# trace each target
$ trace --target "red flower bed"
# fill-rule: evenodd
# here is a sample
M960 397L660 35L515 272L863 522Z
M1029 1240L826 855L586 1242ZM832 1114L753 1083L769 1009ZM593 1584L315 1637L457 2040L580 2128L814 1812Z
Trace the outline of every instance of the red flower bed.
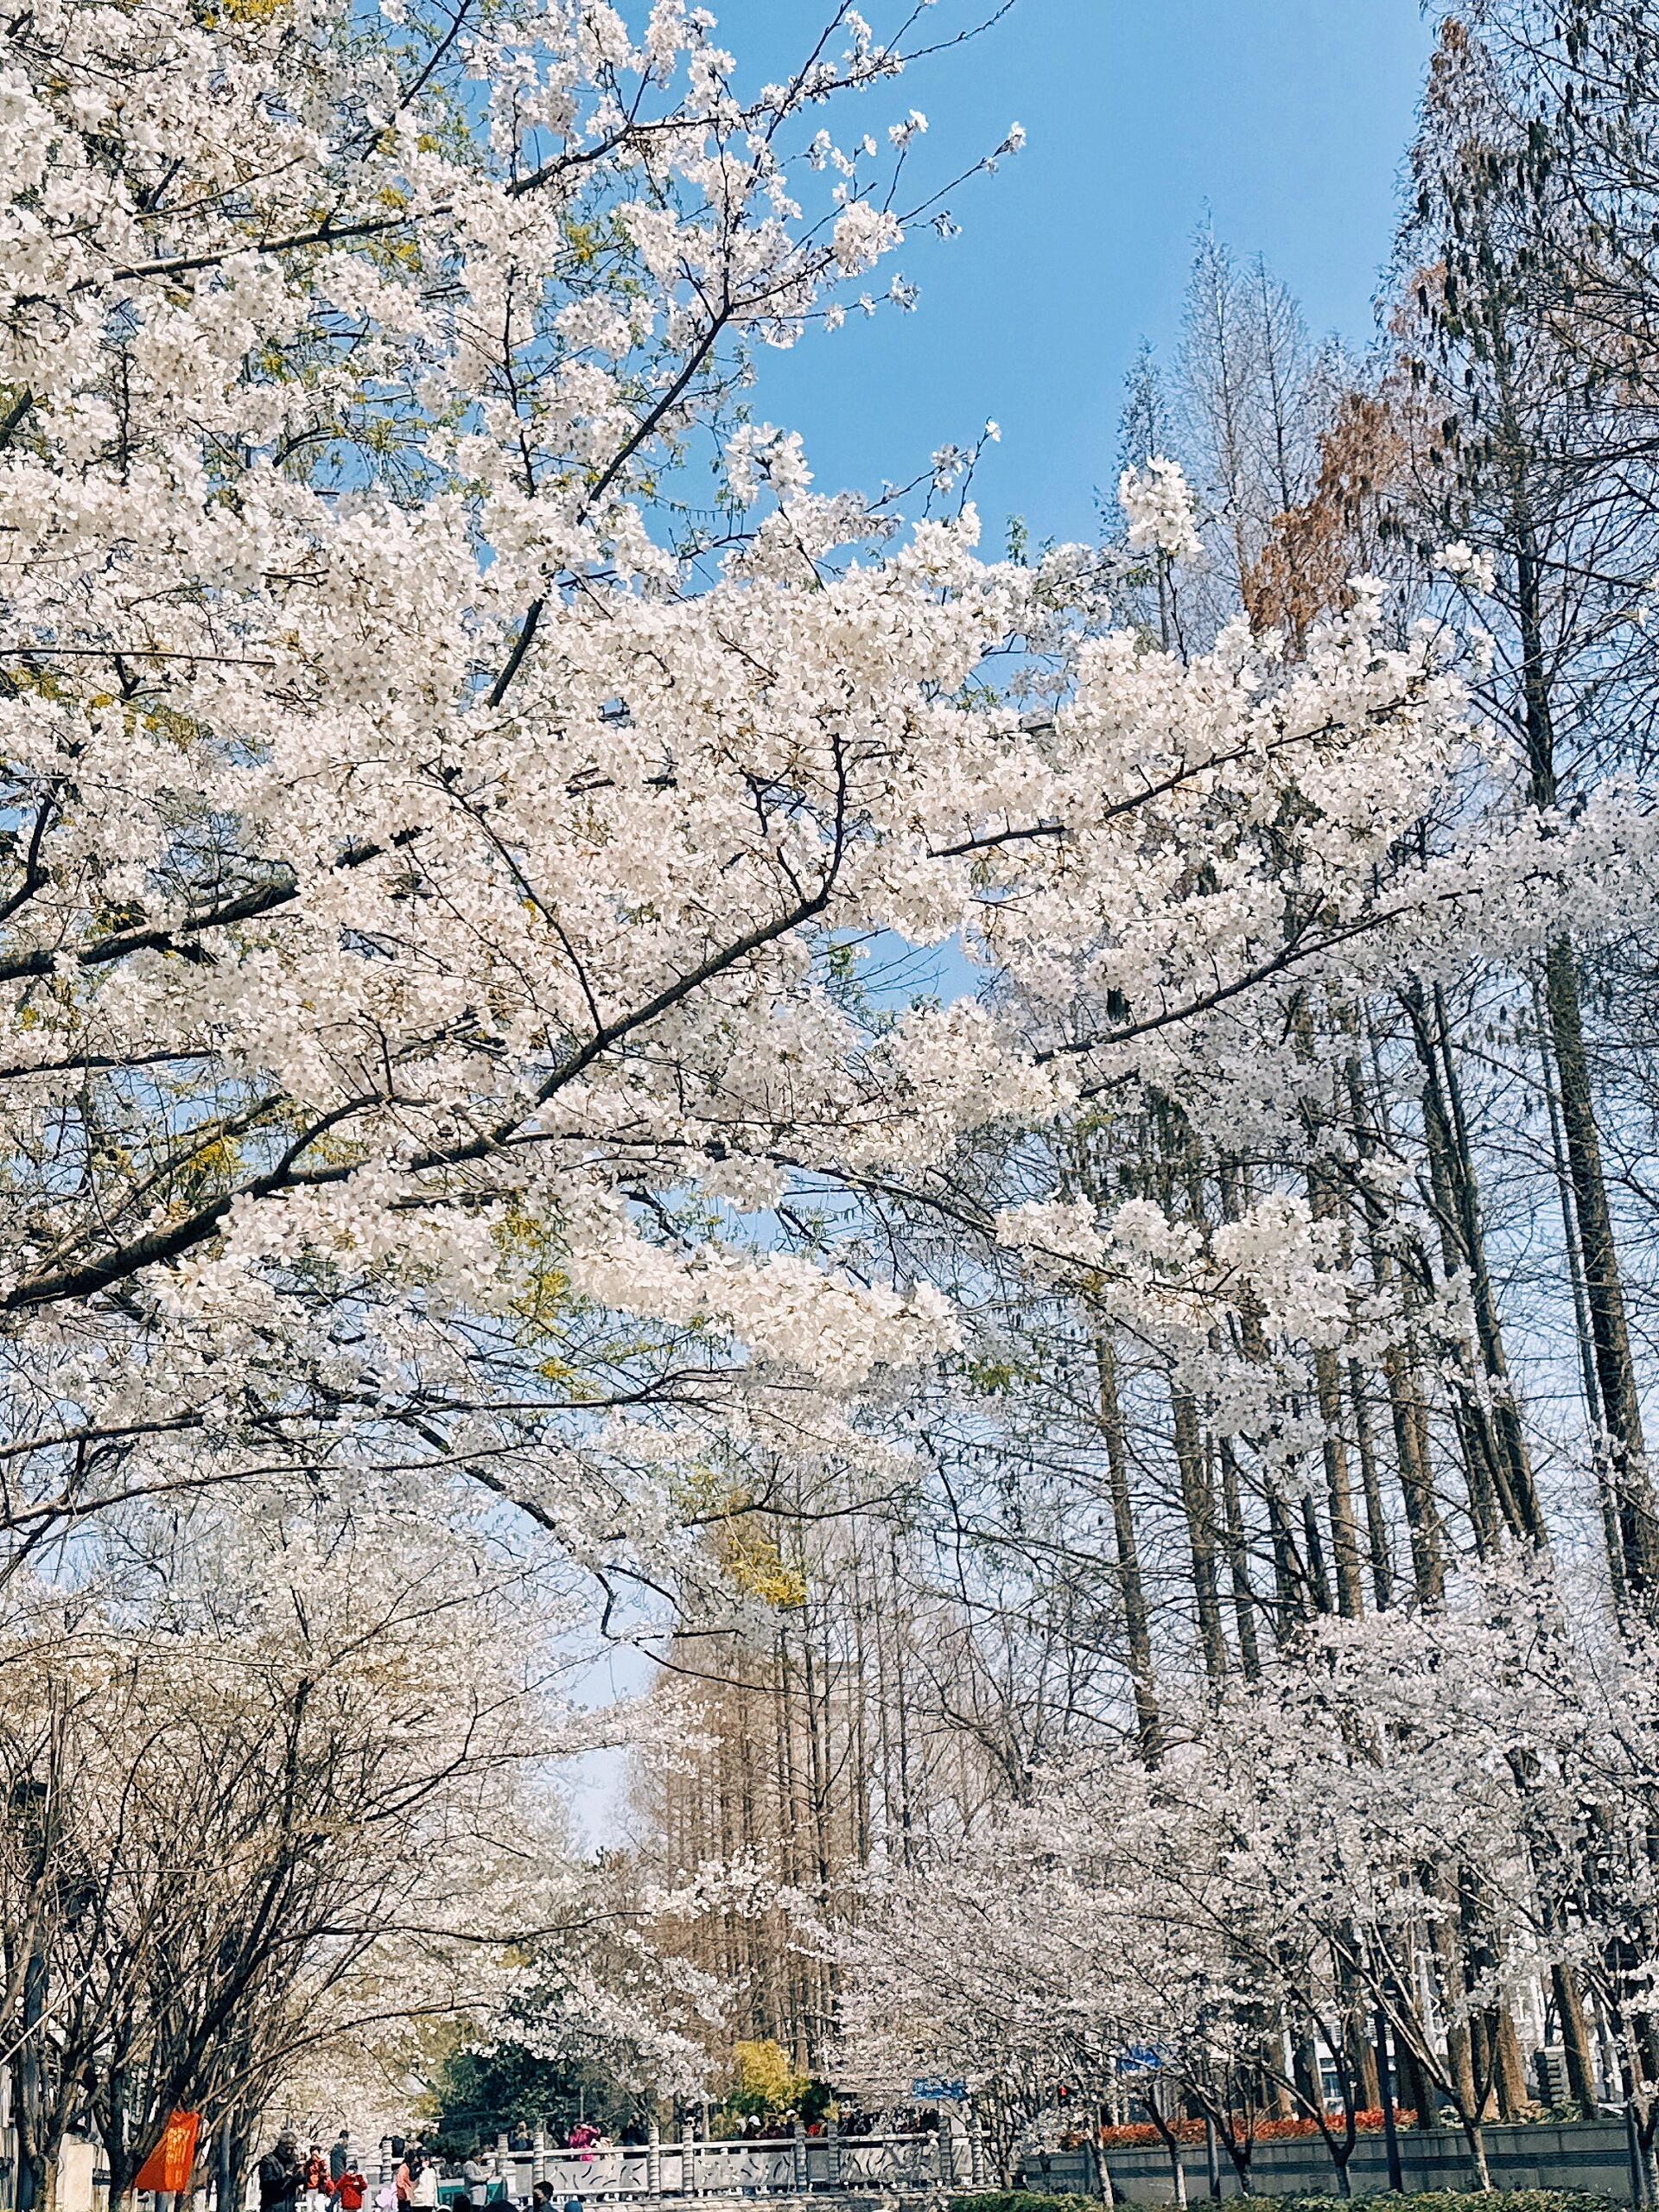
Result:
M1304 2115L1288 2118L1262 2120L1255 2124L1253 2139L1258 2143L1317 2137L1319 2132L1316 2121ZM1164 2139L1157 2127L1149 2122L1103 2128L1099 2139L1105 2149L1160 2146ZM1205 2125L1203 2120L1183 2117L1169 2123L1171 2133L1183 2145L1198 2145L1205 2140ZM1359 2111L1355 2117L1359 2133L1380 2133L1385 2123L1381 2107ZM1402 2126L1414 2124L1415 2113L1408 2110L1396 2110L1396 2122ZM1249 2132L1242 2117L1235 2116L1234 2126L1241 2137ZM1340 2118L1332 2119L1333 2130L1340 2134Z

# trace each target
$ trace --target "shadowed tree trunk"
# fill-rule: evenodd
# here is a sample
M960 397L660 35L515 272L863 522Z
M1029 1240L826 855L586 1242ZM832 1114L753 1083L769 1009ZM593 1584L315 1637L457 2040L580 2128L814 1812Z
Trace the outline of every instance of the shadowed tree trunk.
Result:
M1107 1325L1096 1320L1093 1331L1100 1426L1106 1451L1108 1482L1114 1529L1115 1575L1122 1611L1138 1738L1142 1756L1149 1765L1157 1765L1162 1746L1151 1641L1150 1620L1141 1568L1125 1432L1118 1389L1116 1359Z

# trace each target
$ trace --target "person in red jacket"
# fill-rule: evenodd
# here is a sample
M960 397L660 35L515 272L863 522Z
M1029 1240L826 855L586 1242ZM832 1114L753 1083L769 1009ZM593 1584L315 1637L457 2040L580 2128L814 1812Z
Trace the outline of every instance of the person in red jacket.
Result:
M337 2212L361 2212L366 2198L368 2185L365 2177L350 2162L333 2182L331 2193Z
M312 2143L303 2170L302 2187L308 2212L323 2212L330 2192L331 2182L328 2163L319 2143Z

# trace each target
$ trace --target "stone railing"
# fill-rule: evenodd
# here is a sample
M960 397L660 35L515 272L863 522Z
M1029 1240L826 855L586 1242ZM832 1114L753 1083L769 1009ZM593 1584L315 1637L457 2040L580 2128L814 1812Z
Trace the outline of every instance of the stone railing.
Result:
M730 2139L661 2139L654 2129L646 2144L578 2151L552 2147L541 2139L528 2148L498 2145L494 2168L516 2202L526 2201L537 2181L550 2184L556 2212L569 2202L645 2201L664 2198L729 2200L834 2191L880 2195L977 2185L984 2179L985 2162L977 2129L942 2125L938 2133L845 2136L831 2123L823 2134Z

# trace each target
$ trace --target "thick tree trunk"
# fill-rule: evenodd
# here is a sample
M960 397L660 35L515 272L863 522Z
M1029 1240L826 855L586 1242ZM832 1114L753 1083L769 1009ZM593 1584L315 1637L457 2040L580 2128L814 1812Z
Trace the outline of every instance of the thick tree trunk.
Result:
M1413 2113L1417 2130L1423 2131L1435 2126L1440 2100L1433 2081L1408 2040L1396 2033L1392 2037L1399 2090L1405 2107Z
M1426 1411L1416 1382L1416 1349L1408 1324L1384 1355L1383 1368L1417 1599L1425 1606L1439 1606L1444 1593L1444 1539L1432 1481ZM1380 1291L1398 1300L1404 1323L1411 1292L1383 1236L1384 1221L1376 1200L1362 1201L1363 1231L1372 1277ZM1386 1116L1379 1108L1375 1116L1359 1056L1356 1053L1345 1065L1351 1118L1363 1158L1370 1158L1386 1133ZM1375 1056L1375 1035L1370 1040Z
M1536 1491L1520 1410L1508 1369L1484 1241L1473 1153L1463 1103L1462 1088L1442 987L1436 983L1433 995L1434 1025L1450 1119L1448 1135L1455 1178L1459 1227L1473 1292L1478 1337L1491 1399L1496 1481L1500 1506L1511 1534L1541 1547L1548 1541Z
M1199 1640L1208 1681L1218 1688L1227 1672L1228 1657L1219 1602L1215 1500L1208 1478L1196 1406L1190 1393L1172 1385L1171 1395L1174 1444L1182 1507L1187 1528Z
M1300 1624L1315 1611L1308 1589L1308 1578L1297 1546L1287 1503L1280 1487L1276 1469L1266 1470L1267 1497L1274 1580L1274 1624L1276 1646L1282 1651L1292 1643Z
M1367 1551L1374 1602L1378 1611L1388 1610L1392 1604L1394 1568L1375 1441L1373 1438L1365 1374L1357 1359L1348 1361L1348 1395L1352 1409L1366 1523Z
M1573 1971L1569 1964L1557 1961L1551 1966L1551 1990L1560 2023L1571 2094L1582 2118L1594 2117L1596 2101L1594 2057L1583 2006Z
M1359 1992L1350 1979L1349 1996L1351 2008L1347 2014L1344 2030L1348 2065L1353 2079L1355 2098L1360 2109L1375 2110L1381 2106L1381 2086L1376 2048L1367 2031L1363 2012L1357 2002Z
M1363 1611L1361 1555L1344 1426L1339 1361L1334 1348L1320 1347L1314 1353L1316 1391L1324 1434L1322 1446L1337 1610L1345 1618L1359 1618ZM1307 1179L1310 1206L1315 1218L1327 1223L1340 1220L1341 1205L1325 1175L1310 1173Z
M1605 1421L1624 1582L1630 1597L1649 1611L1659 1603L1659 1533L1628 1332L1621 1274L1602 1160L1597 1116L1584 1041L1577 962L1568 938L1553 938L1545 956L1545 995L1602 1415ZM1554 709L1543 618L1544 572L1523 464L1530 448L1517 440L1510 522L1514 543L1522 701L1530 795L1541 813L1551 813L1558 804Z
M1428 1450L1427 1416L1416 1380L1415 1363L1410 1344L1390 1344L1384 1356L1384 1368L1416 1594L1421 1604L1437 1609L1445 1600L1445 1543L1439 1508L1434 1494Z
M1315 1353L1316 1383L1324 1433L1323 1450L1338 1611L1344 1618L1358 1618L1363 1611L1360 1545L1353 1502L1346 1442L1343 1432L1343 1402L1337 1353L1326 1347Z
M1443 999L1437 985L1431 999L1414 983L1403 995L1423 1079L1424 1134L1445 1268L1466 1281L1476 1328L1477 1345L1460 1347L1471 1381L1456 1390L1456 1413L1469 1487L1471 1512L1478 1546L1484 1554L1494 1549L1503 1529L1523 1541L1541 1545L1545 1535L1519 1412L1508 1369L1486 1253L1478 1188ZM1476 1360L1484 1389L1475 1386Z
M1549 1018L1599 1393L1606 1433L1611 1488L1624 1585L1633 1599L1650 1611L1659 1603L1659 1531L1627 1323L1620 1268L1607 1193L1583 1035L1576 962L1567 940L1554 939L1546 956L1546 1004Z
M1332 1609L1331 1592L1325 1568L1325 1548L1316 1507L1312 1496L1304 1491L1300 1503L1306 1553L1305 1581L1314 1611L1328 1614Z
M1240 1473L1236 1452L1230 1439L1223 1438L1219 1443L1223 1517L1241 1667L1247 1680L1256 1680L1262 1673L1262 1655L1255 1619L1257 1600L1249 1573L1248 1546L1243 1522Z
M1494 2056L1494 2082L1500 2119L1512 2121L1522 2117L1533 2101L1513 2013L1506 2005L1495 2008L1490 2022Z
M1595 1348L1584 1277L1582 1243L1567 1162L1555 1073L1546 1033L1546 1014L1541 990L1535 981L1534 999L1541 1071L1573 1313L1579 1368L1611 1586L1616 1607L1623 1612L1627 1595L1624 1542L1608 1456L1606 1431L1596 1372Z
M1097 1321L1093 1327L1099 1421L1106 1453L1108 1482L1114 1529L1115 1574L1122 1610L1137 1735L1142 1757L1149 1766L1157 1765L1161 1748L1160 1726L1151 1643L1150 1618L1141 1568L1125 1431L1117 1383L1116 1357L1106 1324Z

